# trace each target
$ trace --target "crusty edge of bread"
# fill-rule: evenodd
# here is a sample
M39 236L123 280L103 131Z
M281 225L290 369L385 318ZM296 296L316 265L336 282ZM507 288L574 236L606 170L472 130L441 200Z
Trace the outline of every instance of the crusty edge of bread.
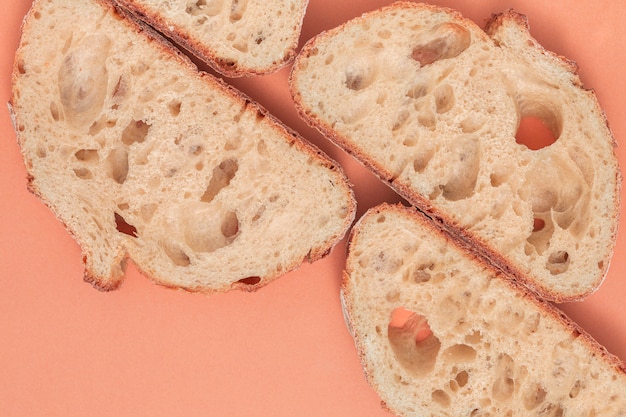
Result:
M484 258L494 266L513 276L533 291L538 296L557 303L581 301L596 291L600 287L608 272L617 236L620 213L620 192L622 175L618 168L616 181L617 187L615 191L616 199L612 215L616 220L607 257L603 261L603 268L599 275L596 285L590 290L570 295L566 295L550 290L511 263L496 249L488 242L465 229L464 227L436 208L429 199L417 193L407 186L395 181L395 175L384 166L351 146L350 141L335 131L331 125L318 118L305 108L300 92L296 88L296 70L300 61L316 50L318 37L332 36L342 30L350 22L346 22L341 25L321 33L307 41L296 58L289 79L290 91L298 114L309 126L313 127L355 159L383 182L430 218L436 225L468 250ZM485 32L490 39L492 34L505 19L511 19L526 30L534 45L543 54L549 56L572 75L576 86L591 97L611 136L613 150L618 146L609 124L606 114L599 104L594 91L584 88L577 74L578 67L575 62L545 49L530 34L530 27L526 16L510 9L505 12L493 15L486 23ZM422 7L446 11L456 19L468 20L456 10L427 4L418 4L401 0L376 10L362 14L351 21L366 20L370 14L375 14L401 6Z
M271 123L272 128L290 144L300 151L318 159L320 163L338 176L346 186L351 202L341 233L330 237L324 246L312 249L304 259L293 261L283 272L261 277L259 282L252 285L241 283L234 283L230 288L248 291L253 291L262 287L291 270L295 269L305 261L311 263L326 257L343 238L355 219L356 213L356 201L351 184L341 165L313 144L307 141L297 132L286 125L257 102L223 80L200 70L192 61L171 43L150 26L132 17L128 11L107 0L94 0L104 8L108 9L119 19L123 20L126 26L138 36L146 36L151 44L178 61L180 65L188 69L209 88L215 88L230 98L248 106L252 106ZM89 254L88 249L66 223L50 202L35 185L34 180L28 169L28 161L24 160L27 177L27 190L44 203L77 243L81 250L84 269L84 281L89 283L96 289L102 291L111 291L119 288L123 282L129 255L125 250L117 255L121 268L115 276L103 278L96 275L87 266L86 260ZM16 136L18 147L22 148L21 134L18 128L19 115L14 111L13 101L19 55L16 53L12 73L12 94L7 104L10 116ZM163 287L194 292L218 292L208 288L182 288L159 281L135 265L140 273ZM21 32L25 31L32 20L31 16L35 7L31 7L22 21Z
M362 233L361 228L363 223L367 217L386 211L390 211L410 216L416 221L431 229L436 238L441 238L460 251L473 261L482 265L495 279L499 279L513 291L521 293L523 299L534 304L543 315L553 318L579 339L583 341L591 356L597 356L608 363L616 373L626 374L626 362L611 353L585 330L554 305L537 297L535 293L509 275L487 262L475 253L469 252L459 242L441 229L436 227L424 213L413 207L407 207L400 204L383 203L371 208L356 222L351 230L346 248L348 258L340 286L340 298L342 311L347 328L354 341L357 354L367 381L378 393L382 389L374 382L372 364L368 363L366 349L361 340L360 336L355 330L355 325L350 312L352 308L350 297L350 252ZM385 403L381 400L382 407L393 412Z
M292 63L296 56L300 35L296 36L288 49L283 61L275 62L264 67L248 67L239 65L231 60L222 58L210 48L194 39L184 31L168 22L162 16L152 13L140 5L125 2L118 0L105 0L117 7L126 11L129 17L153 28L185 51L207 64L214 70L227 77L234 78L245 76L265 75L276 71ZM298 23L301 29L305 14L306 3Z

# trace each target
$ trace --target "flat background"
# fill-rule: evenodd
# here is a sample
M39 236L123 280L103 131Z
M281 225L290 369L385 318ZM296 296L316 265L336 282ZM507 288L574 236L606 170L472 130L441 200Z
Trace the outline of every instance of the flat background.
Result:
M340 311L338 291L345 254L345 241L328 257L312 265L306 265L252 294L237 292L209 296L166 289L156 285L129 266L126 280L119 290L102 294L83 282L80 249L48 209L26 190L25 172L4 103L0 108L0 335L0 415L5 416L333 416L390 416L380 407L378 397L366 383ZM625 67L626 5L618 1L479 0L471 1L433 1L454 8L481 25L491 14L511 7L528 15L533 35L547 48L578 62L584 86L595 90L608 118L619 146L617 150L622 167L626 166L626 119L623 114L626 86ZM398 201L387 188L297 118L287 88L288 68L269 76L237 80L233 83L340 162L355 185L360 213L380 201ZM560 306L612 352L626 361L626 289L625 274L626 234L622 230L608 277L600 290L583 302ZM301 38L302 42L361 13L391 2L379 0L351 1L310 0ZM31 4L30 0L1 0L3 12L0 16L0 103L8 102L13 54L19 41L21 19Z

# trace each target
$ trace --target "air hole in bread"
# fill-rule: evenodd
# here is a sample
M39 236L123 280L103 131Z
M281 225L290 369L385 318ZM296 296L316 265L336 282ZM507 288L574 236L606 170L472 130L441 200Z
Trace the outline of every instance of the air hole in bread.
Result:
M537 415L541 416L550 417L564 417L564 411L561 405L557 404L549 403L543 407L539 410ZM590 416L594 416L596 412L589 414Z
M146 123L141 120L133 120L125 127L122 133L122 142L126 145L131 145L135 143L142 143L146 138L149 132L151 125Z
M198 0L194 1L188 2L185 10L189 15L195 16L201 14L205 14L209 16L214 16L218 14L221 10L223 6L223 0Z
M106 169L107 175L119 184L123 184L126 180L129 170L128 154L127 150L123 147L119 147L111 150L109 154L106 159Z
M400 300L400 292L397 290L391 290L386 294L385 298L387 302L394 303Z
M495 374L494 375L495 380L492 386L492 398L498 401L503 402L509 401L513 395L515 389L514 368L515 364L513 358L507 354L503 353L498 356L494 370Z
M407 147L413 147L417 145L419 141L416 135L410 137L406 137L403 141L402 144Z
M266 206L262 204L252 218L252 222L256 222L260 220L266 209Z
M349 63L345 70L345 84L348 89L358 91L366 88L373 83L377 72L372 62L368 59L355 59Z
M89 135L94 136L101 132L105 128L110 128L115 126L118 120L114 119L110 119L105 116L101 116L98 120L94 121L92 125L90 126L88 131Z
M221 228L221 232L224 237L228 239L235 237L239 231L239 221L236 213L232 211L227 213L222 220Z
M242 284L246 286L253 286L257 285L261 282L261 278L258 276L252 276L250 277L246 277L235 282L238 284Z
M557 140L554 134L539 117L529 116L521 119L515 138L517 143L521 144L532 150L538 150L552 145Z
M411 275L413 282L420 284L428 282L431 280L433 272L434 264L431 263L427 264L423 264L416 267Z
M188 206L184 215L183 227L184 235L184 241L193 251L198 252L210 253L227 246L233 243L239 235L239 219L236 211L227 211L223 210L217 205L210 205L203 203L195 203Z
M391 37L392 33L391 31L383 29L378 32L377 35L379 37L382 39L388 39Z
M74 175L75 174L78 178L87 180L93 178L93 174L92 171L87 168L83 167L73 168Z
M263 140L259 140L257 144L257 151L259 155L264 156L268 156L268 148L266 142Z
M547 392L540 384L536 383L531 383L525 390L523 397L523 402L525 409L529 411L534 409L541 405L545 400Z
M463 133L473 133L479 130L484 126L484 122L478 117L471 116L461 121L460 126Z
M545 225L545 221L543 219L539 218L535 218L533 224L533 232L538 232L544 229Z
M177 100L172 101L168 103L168 108L171 115L175 117L179 115L181 111L181 107L182 105L181 101Z
M390 319L387 330L388 338L390 344L399 364L409 372L416 375L424 375L430 372L434 369L437 356L441 346L439 339L433 334L425 317L407 309L401 307L393 310Z
M416 154L413 161L413 167L414 171L418 173L422 173L426 168L429 162L431 161L435 154L435 149L431 147L426 147L421 147Z
M461 371L456 375L454 379L458 386L458 387L462 388L462 387L466 386L469 381L469 373L466 371Z
M580 393L583 387L583 383L579 380L577 380L571 388L568 395L572 399L577 397Z
M247 53L248 51L248 43L242 40L238 42L232 44L233 48L234 48L243 53Z
M440 114L446 113L452 109L455 103L454 91L452 87L448 84L443 84L436 88L433 92L435 99L436 111Z
M65 57L59 69L58 78L60 97L66 121L76 127L89 126L101 111L106 97L108 80L108 73L105 63L111 43L110 39L105 35L88 35L69 53Z
M476 350L470 346L465 344L457 344L447 348L443 353L443 357L448 361L453 362L469 362L473 361L476 357Z
M436 390L434 391L433 391L431 396L433 401L440 406L446 408L450 406L451 402L450 396L444 391L442 390Z
M229 18L231 22L235 22L241 20L246 9L247 5L247 0L232 0L230 12L230 16Z
M480 168L481 156L480 143L476 136L468 134L461 136L449 145L448 149L450 153L449 171L447 183L443 184L442 195L446 200L455 201L464 199L473 195L478 177Z
M189 146L188 150L189 154L193 155L194 156L199 156L204 150L204 146L200 144L197 144Z
M428 83L424 82L416 82L410 87L406 93L406 96L414 99L418 99L427 95L430 91L430 87Z
M570 262L570 258L568 252L563 250L553 252L549 255L546 267L550 272L551 274L556 275L566 272L568 270Z
M119 213L115 212L114 215L115 220L116 228L119 232L133 237L137 237L137 229L132 225L127 222Z
M127 77L123 74L119 77L112 94L112 98L114 103L112 109L118 109L119 105L126 97L130 89L128 83Z
M61 117L61 111L59 106L57 102L53 101L50 104L50 113L54 121L59 121Z
M97 150L93 149L81 149L77 151L76 151L74 155L77 160L84 162L91 163L95 163L99 161L99 155Z
M392 131L396 131L400 129L407 122L409 118L409 111L405 109L401 109L398 113L395 121L392 127Z
M465 338L465 342L468 343L476 345L480 343L482 340L482 335L480 331L473 331L473 332L466 335Z
M471 40L470 32L465 28L460 25L450 22L446 22L438 25L431 29L427 35L431 39L416 46L412 51L411 58L418 62L422 67L436 62L445 59L453 58L459 55L470 46Z
M189 256L177 245L170 242L166 242L161 244L164 251L170 260L177 266L186 267L190 265L191 263Z
M16 64L18 73L21 75L22 75L26 74L25 61L24 63L23 59L18 59Z
M498 187L506 183L509 179L513 171L505 167L500 167L495 169L490 176L490 183L492 187Z
M231 181L235 176L238 169L238 162L234 159L228 159L220 163L217 167L213 169L213 173L206 190L201 199L202 202L211 202L221 190L229 185Z

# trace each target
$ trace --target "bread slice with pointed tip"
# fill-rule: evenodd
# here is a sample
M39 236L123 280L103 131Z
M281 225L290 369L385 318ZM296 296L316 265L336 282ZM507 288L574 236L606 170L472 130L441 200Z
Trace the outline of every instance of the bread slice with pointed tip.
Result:
M612 256L618 222L620 175L614 149L615 143L594 93L583 88L573 63L545 50L531 37L525 17L512 11L492 17L486 32L451 9L410 2L398 2L366 14L309 40L295 61L291 77L292 94L302 117L373 171L412 204L426 212L466 246L513 275L543 297L556 301L583 299L599 287L606 273ZM518 128L524 120L538 119L552 135L553 143L537 147L518 142Z
M342 286L342 298L344 311L368 380L379 394L386 407L399 416L570 416L617 416L626 414L626 365L610 354L584 331L550 304L537 298L524 286L467 251L434 226L432 221L415 209L401 206L382 205L369 210L353 228Z
M138 24L105 2L97 0L35 0L24 22L21 41L15 57L11 106L18 139L29 178L29 188L44 201L74 236L83 250L86 280L103 291L115 288L122 282L126 259L131 258L138 268L162 285L197 291L224 291L233 288L255 289L299 266L304 261L314 261L326 255L345 234L355 215L355 199L344 174L337 164L244 95L214 77L198 71L191 61L149 28Z

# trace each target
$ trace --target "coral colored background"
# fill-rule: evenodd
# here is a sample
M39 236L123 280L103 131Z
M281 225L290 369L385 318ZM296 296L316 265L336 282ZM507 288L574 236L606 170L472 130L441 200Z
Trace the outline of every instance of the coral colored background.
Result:
M326 259L292 272L254 293L233 292L209 296L166 289L153 284L129 265L126 281L118 291L101 293L82 281L82 266L79 248L48 209L26 190L25 172L4 103L0 109L0 334L0 416L286 416L388 416L374 391L366 384L351 339L343 323L338 293L345 252L345 241ZM626 84L626 55L622 41L626 33L626 5L618 1L475 0L471 1L433 1L454 8L481 25L492 13L511 7L529 16L532 33L545 47L578 62L585 87L595 89L619 144L617 151L622 166L626 167L626 118L623 113ZM378 202L398 200L386 187L297 118L287 87L288 67L273 75L232 81L237 86L344 165L359 200L359 214ZM611 352L626 360L626 233L620 234L610 271L601 289L583 302L561 306ZM339 1L333 0L311 0L300 40L304 41L361 13L391 2L382 0ZM18 43L20 23L31 2L27 0L1 0L3 12L0 16L0 103L9 100L13 54Z

